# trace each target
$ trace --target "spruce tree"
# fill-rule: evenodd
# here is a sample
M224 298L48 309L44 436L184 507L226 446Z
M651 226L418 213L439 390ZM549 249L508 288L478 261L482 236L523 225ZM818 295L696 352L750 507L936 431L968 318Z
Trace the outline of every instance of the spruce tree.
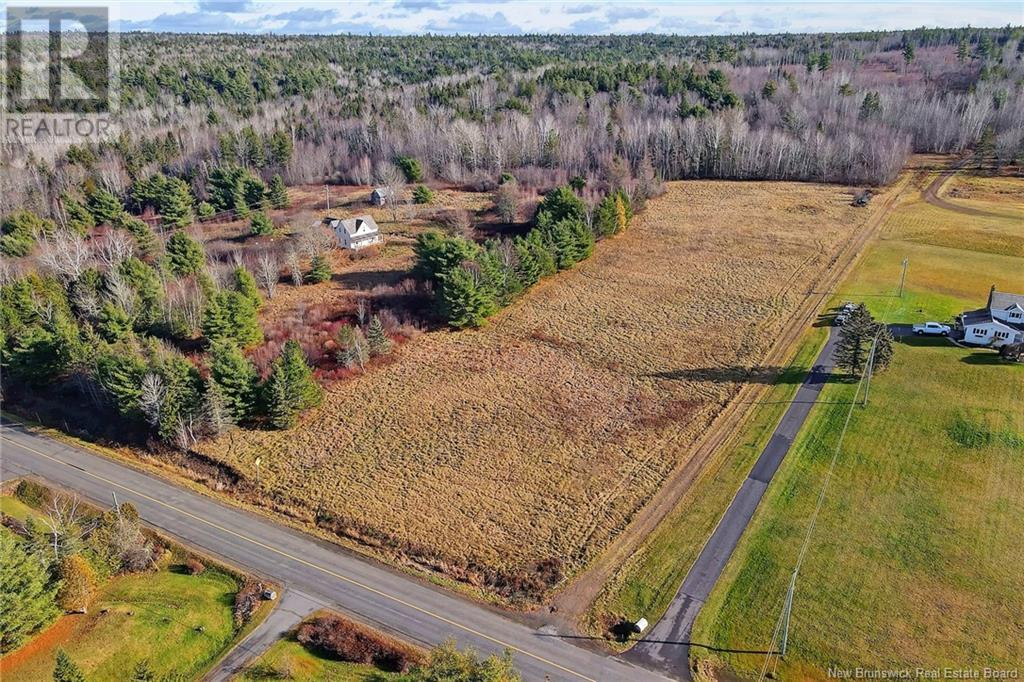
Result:
M255 411L256 391L258 376L256 369L232 340L222 339L212 343L210 354L210 380L217 388L227 410L235 422L242 421L251 417Z
M268 192L268 198L271 206L276 209L282 209L286 208L290 205L290 201L285 184L280 174L275 174L270 184Z
M331 278L332 273L330 265L326 257L321 254L316 254L311 261L311 269L307 276L307 281L311 283L319 283L327 281Z
M497 310L497 305L488 293L479 287L473 274L463 267L459 267L447 274L442 281L440 291L442 309L450 325L456 328L479 327Z
M193 199L188 184L179 178L170 178L165 181L160 189L160 194L158 198L158 208L163 223L173 228L180 228L190 226L194 220L193 207Z
M251 300L253 304L258 310L263 306L263 300L254 276L244 266L240 265L233 271L235 290Z
M279 357L273 364L270 376L265 387L266 399L269 410L269 421L276 429L287 429L295 425L298 408L290 402L288 391L287 380L282 365L282 361Z
M81 203L72 197L64 196L62 199L62 204L66 218L68 228L79 234L84 234L91 228L95 226L95 219L91 212Z
M318 405L322 398L322 390L313 377L312 370L298 341L291 339L284 344L281 356L288 387L289 396L298 409L302 410Z
M599 235L607 237L618 231L618 197L608 194L598 205L594 214L594 225Z
M169 238L166 245L166 254L169 268L176 277L183 277L199 273L203 268L205 257L205 253L202 245L181 231L177 231Z
M58 614L55 599L55 588L51 585L46 565L36 556L30 555L12 533L0 531L0 632L0 653L5 653L20 645L26 638L52 621Z
M114 222L115 226L126 231L133 236L140 253L143 256L150 256L155 252L157 243L156 236L148 224L138 218L132 216L126 212L122 212Z
M263 333L259 323L257 311L251 300L239 292L230 290L223 290L214 293L208 300L204 309L202 327L203 334L211 342L226 339L232 339L242 348L260 343L263 339Z
M261 210L252 214L250 220L251 234L255 236L271 235L274 231L274 226L272 221L266 213Z
M113 223L124 210L124 208L120 201L111 193L100 187L95 187L88 194L87 199L88 207L94 218L97 224L108 223Z
M371 319L368 329L367 339L370 352L374 355L383 355L389 353L391 346L391 341L386 333L382 322L379 316L374 315Z
M56 662L53 677L54 682L85 682L85 676L81 669L77 666L64 649L58 649L56 656Z
M847 370L850 374L859 375L864 369L878 326L871 316L865 305L861 304L853 310L839 332L839 336L834 355L836 366Z

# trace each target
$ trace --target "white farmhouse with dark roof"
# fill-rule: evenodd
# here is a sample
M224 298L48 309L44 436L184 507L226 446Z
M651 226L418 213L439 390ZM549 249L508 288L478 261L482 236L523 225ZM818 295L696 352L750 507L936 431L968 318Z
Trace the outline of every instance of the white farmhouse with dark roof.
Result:
M325 222L333 231L341 248L355 250L383 242L378 226L373 218L369 214L348 219L326 218Z
M997 291L993 284L986 307L961 314L960 321L964 334L964 342L977 345L989 345L997 347L1010 343L1024 343L1024 294L1014 294Z

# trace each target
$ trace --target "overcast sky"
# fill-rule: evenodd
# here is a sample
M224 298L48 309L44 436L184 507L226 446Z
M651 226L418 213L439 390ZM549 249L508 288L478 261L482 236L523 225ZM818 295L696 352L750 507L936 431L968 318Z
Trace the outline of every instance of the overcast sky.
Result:
M137 1L126 0L120 4L121 29L184 32L413 34L418 33L457 34L580 33L595 34L649 32L688 34L722 34L752 32L836 32L871 29L903 29L924 26L996 26L1024 24L1024 1L1001 2L795 2L779 3L766 0L739 2L640 1L581 0L577 2L524 1L520 0L481 2L454 0L383 0L376 2L322 2L306 0L267 1L247 0L203 0Z

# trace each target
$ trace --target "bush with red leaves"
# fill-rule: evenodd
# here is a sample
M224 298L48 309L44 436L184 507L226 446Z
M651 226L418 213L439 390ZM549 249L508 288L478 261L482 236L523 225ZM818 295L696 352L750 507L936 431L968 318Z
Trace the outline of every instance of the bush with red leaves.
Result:
M336 615L317 616L299 626L297 640L305 646L342 661L374 665L383 670L393 672L404 672L422 659L421 654L414 648L362 625Z
M204 572L206 568L204 564L194 557L191 557L186 560L185 565L186 569L190 575L198 575Z

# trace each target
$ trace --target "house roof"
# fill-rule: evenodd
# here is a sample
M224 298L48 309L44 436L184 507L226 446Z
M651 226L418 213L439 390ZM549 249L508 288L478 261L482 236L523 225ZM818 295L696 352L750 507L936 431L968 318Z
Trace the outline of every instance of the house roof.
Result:
M366 215L356 217L342 220L336 219L330 223L333 229L343 229L350 237L354 237L362 229L366 235L378 234L379 230L378 226L372 216Z
M990 294L989 303L989 308L1005 310L1017 307L1024 309L1024 294L1016 294L996 291L994 287Z
M377 194L383 196L387 196L390 192L389 188L383 187L378 187L373 190L373 194Z
M963 325L967 326L992 322L993 320L990 310L987 307L975 310L969 311L962 313L961 317Z

